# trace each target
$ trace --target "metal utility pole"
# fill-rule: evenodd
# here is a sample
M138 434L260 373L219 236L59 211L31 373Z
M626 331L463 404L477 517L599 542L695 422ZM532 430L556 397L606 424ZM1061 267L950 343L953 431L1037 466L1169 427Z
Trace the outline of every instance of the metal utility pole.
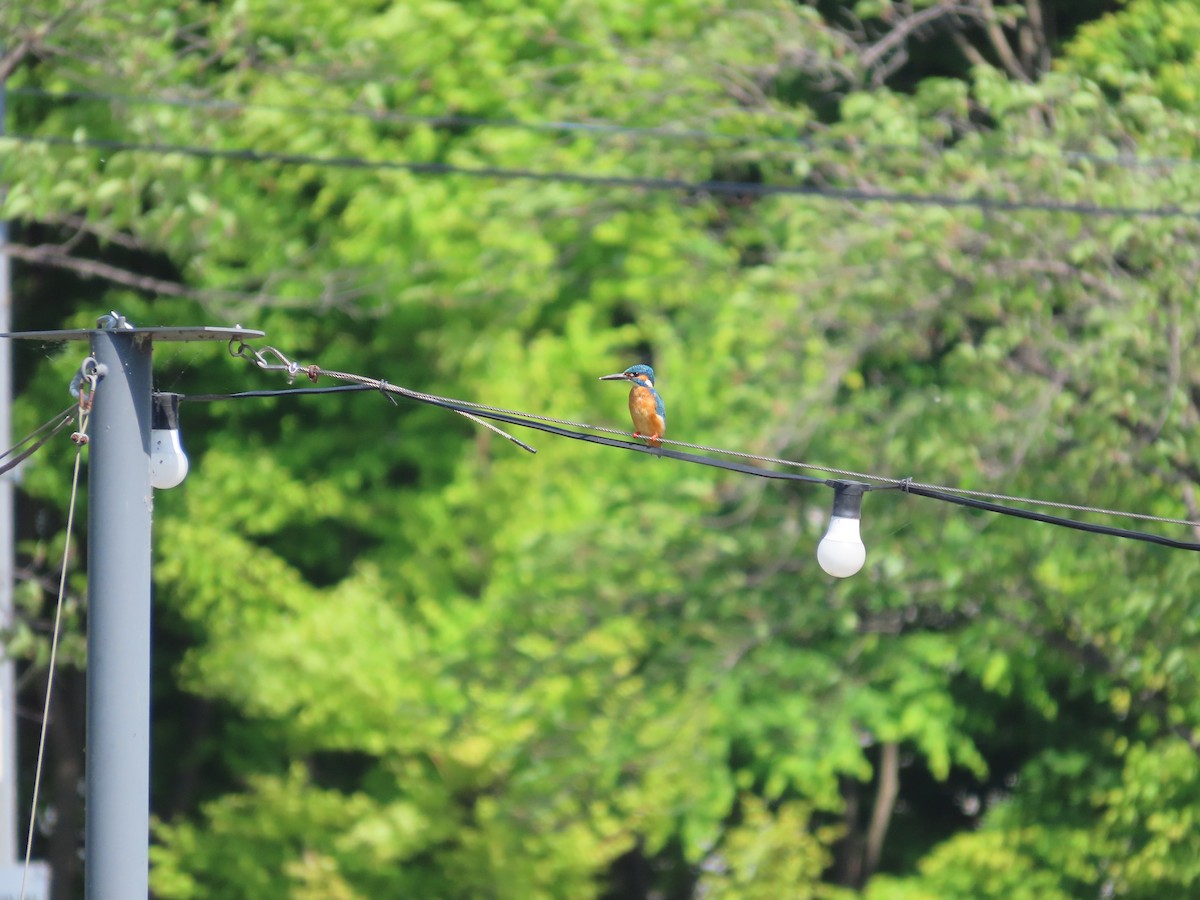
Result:
M151 343L130 330L97 331L92 337L92 355L107 371L95 393L89 454L87 700L85 880L88 898L138 898L148 896L147 838L149 825L151 521L152 495L149 477L149 453L151 402Z
M152 491L150 481L150 447L152 400L151 366L153 341L229 340L262 337L263 332L239 328L132 328L116 317L113 328L0 335L48 341L90 340L92 357L107 370L95 393L89 448L88 597L85 893L87 900L134 900L148 895L150 707L150 627Z

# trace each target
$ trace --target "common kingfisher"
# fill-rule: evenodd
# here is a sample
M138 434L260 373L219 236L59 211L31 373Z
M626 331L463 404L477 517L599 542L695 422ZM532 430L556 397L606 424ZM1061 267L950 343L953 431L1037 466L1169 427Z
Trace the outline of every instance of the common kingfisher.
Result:
M665 435L666 419L664 402L654 386L655 377L653 369L649 365L639 364L630 367L621 373L603 376L598 380L625 380L631 384L628 403L634 427L634 437L645 439L650 447L661 447L661 438Z

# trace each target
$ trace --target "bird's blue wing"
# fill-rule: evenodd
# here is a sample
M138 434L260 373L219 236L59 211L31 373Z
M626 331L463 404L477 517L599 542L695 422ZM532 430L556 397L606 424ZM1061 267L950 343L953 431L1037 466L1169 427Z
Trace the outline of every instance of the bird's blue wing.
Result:
M665 425L666 418L665 409L665 405L661 396L656 390L652 389L655 399L657 413L662 419Z

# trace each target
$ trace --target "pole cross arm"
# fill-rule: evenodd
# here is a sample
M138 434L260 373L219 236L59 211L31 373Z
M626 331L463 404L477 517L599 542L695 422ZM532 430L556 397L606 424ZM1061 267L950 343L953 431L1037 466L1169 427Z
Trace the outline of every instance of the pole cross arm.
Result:
M139 338L163 342L226 341L235 339L262 338L266 332L239 326L225 327L202 326L194 327L156 326L115 329L96 328L92 329L74 329L0 333L0 338L9 338L59 342L88 340L99 334L115 334L132 335Z

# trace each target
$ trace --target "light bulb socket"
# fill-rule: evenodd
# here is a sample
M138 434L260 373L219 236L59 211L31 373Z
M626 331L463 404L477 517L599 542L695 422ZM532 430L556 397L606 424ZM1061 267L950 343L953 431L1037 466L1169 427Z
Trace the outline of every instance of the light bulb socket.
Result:
M832 517L850 519L861 519L861 510L863 495L871 485L861 482L837 480L832 482L835 492Z
M152 430L179 430L179 418L180 394L165 392L155 392L153 396L152 417Z

